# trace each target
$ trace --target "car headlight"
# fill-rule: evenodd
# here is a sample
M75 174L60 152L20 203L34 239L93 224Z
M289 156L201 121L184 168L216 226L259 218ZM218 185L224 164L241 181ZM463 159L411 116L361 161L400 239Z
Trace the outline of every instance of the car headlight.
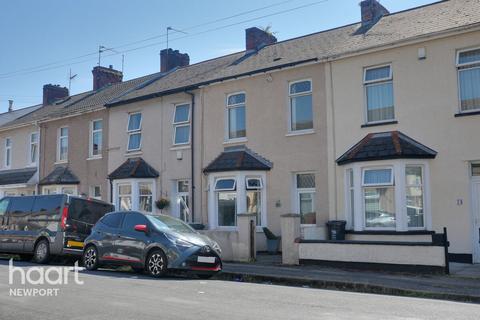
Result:
M175 246L183 248L189 248L194 246L195 245L187 241L173 236L168 234L165 234L165 235Z

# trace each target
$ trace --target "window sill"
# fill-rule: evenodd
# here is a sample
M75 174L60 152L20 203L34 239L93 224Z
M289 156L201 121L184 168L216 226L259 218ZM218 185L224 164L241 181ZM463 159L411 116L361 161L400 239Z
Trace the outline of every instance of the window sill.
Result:
M188 143L188 145L175 145L170 148L171 151L182 150L191 149L191 147Z
M104 157L100 156L95 156L97 157L90 157L86 159L87 161L96 160L100 160Z
M143 151L139 150L137 151L131 151L129 152L127 151L124 156L128 157L138 155L142 155L143 153Z
M58 161L54 162L54 165L65 164L69 163L68 162L68 160L61 160L63 161Z
M453 116L457 117L464 117L469 116L480 115L480 110L475 110L477 111L464 112L458 113Z
M362 231L346 230L346 234L373 235L426 235L435 234L435 231L419 230L402 231L384 230L385 231L379 230L368 230Z
M223 145L235 144L240 143L244 143L248 142L248 139L246 138L239 138L237 139L233 139L227 140L223 142Z
M308 135L315 134L315 132L312 128L312 130L304 130L296 132L296 131L289 132L289 133L285 135L286 137L299 136L304 135Z
M378 126L389 125L398 124L398 121L395 120L393 121L378 122L374 123L368 123L361 125L361 128L373 127Z

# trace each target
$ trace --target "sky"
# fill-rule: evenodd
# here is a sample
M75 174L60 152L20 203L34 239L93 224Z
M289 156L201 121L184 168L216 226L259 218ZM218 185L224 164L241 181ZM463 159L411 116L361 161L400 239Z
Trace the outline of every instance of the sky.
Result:
M170 31L169 47L188 53L193 63L244 50L245 42L245 29L253 26L262 27L270 26L279 41L288 39L360 21L360 0L247 0L237 1L215 0L76 0L0 0L0 112L7 111L9 98L13 100L15 109L42 103L42 85L50 83L68 87L70 70L75 77L71 82L71 94L92 90L92 68L98 64L98 49L100 45L114 50L102 52L101 65L121 70L123 54L124 80L130 79L159 71L159 50L166 48L166 28L170 27L186 32ZM383 4L391 13L435 2L434 0L381 0Z

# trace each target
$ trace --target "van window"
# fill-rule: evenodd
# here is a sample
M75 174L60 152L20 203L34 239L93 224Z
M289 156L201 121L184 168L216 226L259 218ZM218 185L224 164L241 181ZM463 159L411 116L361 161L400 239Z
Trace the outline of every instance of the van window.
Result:
M6 212L8 207L9 201L11 199L7 198L3 198L5 199L0 200L0 216L6 215L5 214Z
M10 201L10 205L9 212L11 214L17 215L28 214L31 212L32 208L35 198L34 196L24 196L20 197L12 197Z
M102 217L107 213L113 211L113 206L109 204L105 203L101 203L94 201L83 199L71 198L68 217L69 219L93 225Z
M53 195L51 196L37 196L34 203L32 210L35 215L54 215L60 213L60 209L63 203L64 195Z
M118 228L120 225L122 218L122 214L120 213L115 213L105 216L101 221L102 223L109 227L116 228Z

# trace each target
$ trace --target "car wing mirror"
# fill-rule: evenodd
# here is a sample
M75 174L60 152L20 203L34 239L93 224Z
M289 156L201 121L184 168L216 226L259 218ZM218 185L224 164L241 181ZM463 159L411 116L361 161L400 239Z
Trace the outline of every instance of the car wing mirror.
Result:
M147 225L144 224L134 225L134 230L140 232L148 233L148 229Z

